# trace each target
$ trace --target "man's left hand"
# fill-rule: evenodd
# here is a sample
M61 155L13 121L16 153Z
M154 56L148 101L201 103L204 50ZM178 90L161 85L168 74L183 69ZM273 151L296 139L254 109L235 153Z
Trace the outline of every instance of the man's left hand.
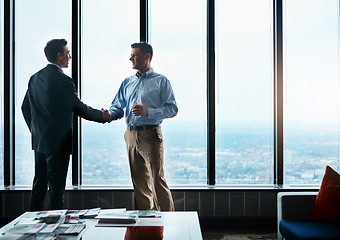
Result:
M132 108L132 112L134 116L142 116L147 117L148 115L148 110L145 106L137 104L138 105L134 105Z

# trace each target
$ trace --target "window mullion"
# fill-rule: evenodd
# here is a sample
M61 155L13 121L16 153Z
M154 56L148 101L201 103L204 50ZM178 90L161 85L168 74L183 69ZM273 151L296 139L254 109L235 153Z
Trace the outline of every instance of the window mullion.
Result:
M81 50L80 52L81 46L81 0L72 0L72 46L72 77L80 98L81 98ZM82 166L81 143L82 140L81 135L81 121L78 116L74 115L73 118L73 142L72 165L72 186L80 186L82 183Z
M283 41L282 8L282 0L274 0L274 64L274 97L275 101L274 108L274 184L283 184Z
M148 20L150 16L148 15L150 14L148 10L148 0L140 0L140 41L147 42L149 42L149 29Z
M14 118L15 110L15 96L14 73L15 75L14 66L14 41L14 18L15 20L14 11L14 0L4 1L4 91L4 158L4 186L11 186L15 185L15 166L14 162L15 148L15 131L14 126L15 116Z
M215 3L214 0L208 0L207 5L207 102L207 137L207 185L215 185L215 20L215 11L214 7Z

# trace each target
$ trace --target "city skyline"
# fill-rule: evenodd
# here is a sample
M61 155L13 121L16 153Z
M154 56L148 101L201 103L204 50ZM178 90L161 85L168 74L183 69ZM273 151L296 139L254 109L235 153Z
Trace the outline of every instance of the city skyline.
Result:
M239 129L231 127L224 129L224 139L216 139L216 185L233 184L273 184L273 166L274 162L273 151L273 141L263 134L261 126L248 128L241 125ZM82 151L82 158L83 185L110 185L114 186L125 185L131 185L129 169L123 134L125 130L125 124L123 120L104 127L102 125L83 121L83 125L89 124L92 130L83 136ZM339 172L339 160L337 147L340 143L336 131L328 131L312 130L307 134L297 131L294 138L297 144L291 145L285 145L285 158L284 162L285 184L320 184L326 165L330 165ZM170 123L164 123L162 127L164 140L165 156L164 164L166 177L170 186L187 185L206 185L206 136L196 133L194 128L184 127L181 133L176 131L180 126ZM21 161L16 170L17 185L30 185L33 177L33 152L30 145L30 135L23 136L17 140L18 142L16 152L16 159ZM71 185L71 167L69 167L68 185ZM194 138L195 142L186 141L186 138ZM21 158L26 158L23 162Z

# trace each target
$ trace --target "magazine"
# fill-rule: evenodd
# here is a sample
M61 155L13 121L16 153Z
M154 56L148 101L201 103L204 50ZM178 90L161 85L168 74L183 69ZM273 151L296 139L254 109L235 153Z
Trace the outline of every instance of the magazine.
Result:
M54 233L50 234L21 234L11 233L7 233L3 235L0 235L0 240L33 240L31 239L38 240L53 240L57 239L57 234Z
M20 234L29 233L37 233L47 226L47 224L45 223L34 223L32 224L18 224L13 227L6 232L9 233Z
M99 219L98 223L102 223L121 224L129 224L136 223L138 219L138 214L126 213L122 213L118 214L115 214L99 215L95 218L97 218Z
M136 214L137 214L139 218L159 218L161 217L161 213L160 211L152 210L134 210L132 211L127 211L127 213Z
M58 234L78 234L85 228L86 224L78 224L78 220L76 224L64 224L66 216L66 210L57 210L55 211L31 212L27 212L24 214L15 222L13 227L11 228L1 236L0 240L7 239L42 239L46 240L55 239ZM80 219L77 215L77 219L84 221L84 219ZM71 216L68 219L70 220L74 218Z
M84 224L60 224L59 226L54 232L60 235L68 234L69 235L78 234L87 226Z

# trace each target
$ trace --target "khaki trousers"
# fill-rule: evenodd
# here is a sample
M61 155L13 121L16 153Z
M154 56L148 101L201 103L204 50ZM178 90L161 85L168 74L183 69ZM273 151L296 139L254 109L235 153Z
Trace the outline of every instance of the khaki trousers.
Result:
M174 211L174 205L171 193L166 183L163 166L163 141L161 129L159 126L151 129L138 131L127 129L124 136L126 144L130 167L130 171L136 199L140 210L152 210L154 209L162 211Z

